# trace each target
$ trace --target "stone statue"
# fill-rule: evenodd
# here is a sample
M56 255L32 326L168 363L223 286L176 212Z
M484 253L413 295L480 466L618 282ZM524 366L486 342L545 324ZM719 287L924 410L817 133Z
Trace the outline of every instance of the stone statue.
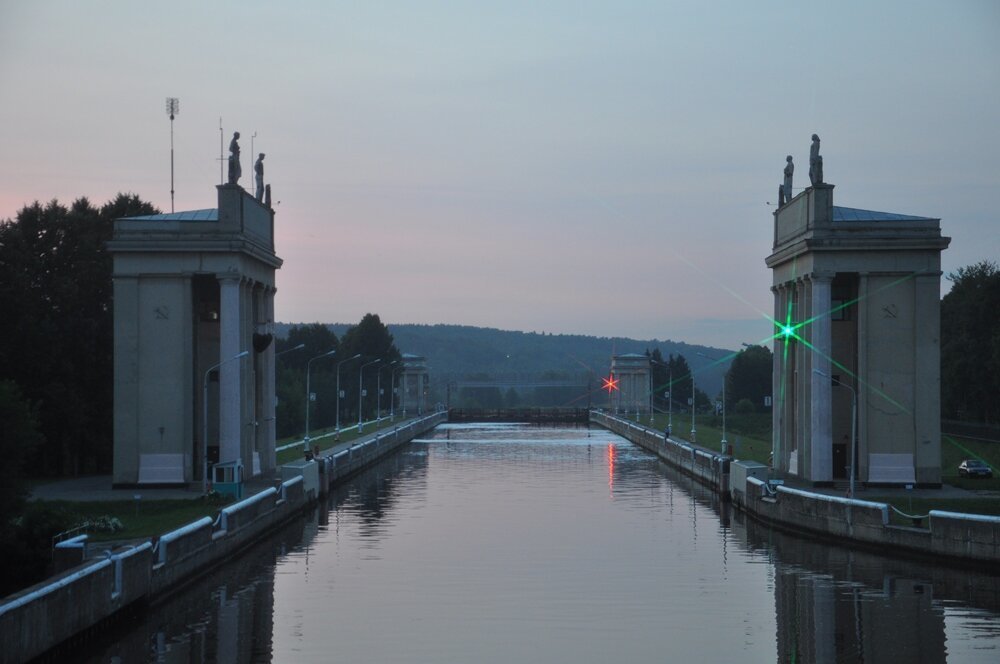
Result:
M790 201L793 195L792 190L793 176L794 170L793 157L789 154L786 158L786 165L784 169L784 182L782 187L783 199L784 203Z
M264 195L264 168L263 161L265 157L265 153L259 153L259 157L254 166L255 176L255 197L258 202L262 202Z
M229 184L237 184L242 174L240 162L240 148L238 142L240 134L237 130L234 134L229 147L230 152L229 161L229 167L228 180Z
M810 165L809 174L811 185L823 184L823 168L822 157L819 153L820 147L820 139L817 134L812 134L812 142L810 150Z

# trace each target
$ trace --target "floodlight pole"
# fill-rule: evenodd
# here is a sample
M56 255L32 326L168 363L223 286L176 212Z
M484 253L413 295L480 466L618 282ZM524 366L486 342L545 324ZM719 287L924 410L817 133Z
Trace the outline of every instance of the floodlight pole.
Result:
M175 116L179 114L179 99L174 97L168 97L166 100L166 111L169 116L170 122L170 142L171 148L170 152L171 158L171 213L174 213L174 198L175 194L174 185L174 151L173 128L173 123Z
M208 488L208 391L209 374L227 363L244 357L248 355L250 351L246 350L234 356L220 362L212 366L204 372L203 387L203 439L202 443L203 451L203 494L207 494Z

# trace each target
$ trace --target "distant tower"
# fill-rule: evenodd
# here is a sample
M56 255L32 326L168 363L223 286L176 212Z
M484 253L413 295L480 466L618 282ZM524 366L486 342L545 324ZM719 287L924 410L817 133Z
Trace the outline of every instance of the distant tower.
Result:
M401 375L402 391L401 407L404 417L411 415L421 415L427 408L426 399L429 377L428 370L425 357L412 354L403 353L402 358L403 367Z
M821 485L855 477L860 483L940 485L940 254L951 241L942 235L938 219L833 206L833 184L815 183L775 212L773 253L765 260L773 275L775 330L773 389L773 460L775 472ZM856 413L856 429L852 430L852 411Z
M618 390L613 393L615 400L613 407L616 412L631 413L649 412L649 396L651 391L650 360L646 355L642 354L629 353L612 356L611 367L611 372L618 381Z

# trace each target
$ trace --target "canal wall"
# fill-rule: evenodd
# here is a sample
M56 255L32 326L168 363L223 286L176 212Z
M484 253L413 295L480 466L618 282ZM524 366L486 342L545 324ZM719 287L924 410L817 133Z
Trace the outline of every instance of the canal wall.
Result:
M761 472L761 463L735 461L699 447L673 440L665 440L661 433L602 412L593 411L590 420L656 454L668 463L717 491L737 508L757 520L781 528L817 536L840 543L849 542L868 547L916 556L978 564L994 564L1000 561L1000 517L939 511L931 511L926 519L928 527L891 525L889 504L828 495L782 485L771 486Z
M339 482L446 420L446 413L435 413L353 446L342 452L299 464L291 464L297 470L278 484L221 509L215 519L208 516L136 546L121 547L107 553L104 560L91 560L8 597L0 605L0 638L5 646L0 651L0 662L22 662L38 656L58 645L99 628L122 610L146 602L155 602L235 556L301 512Z
M591 411L589 420L627 439L657 456L686 474L717 491L724 497L728 496L730 481L730 458L703 447L674 439L666 439L662 433L601 411Z

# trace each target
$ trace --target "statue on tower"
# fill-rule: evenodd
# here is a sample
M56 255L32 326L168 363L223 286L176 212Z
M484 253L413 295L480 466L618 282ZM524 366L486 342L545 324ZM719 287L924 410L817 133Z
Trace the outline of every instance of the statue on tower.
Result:
M233 185L238 184L238 181L242 174L240 162L240 148L238 141L240 134L237 130L234 134L229 147L230 153L228 165L228 183Z
M786 165L783 172L784 174L784 182L779 191L779 206L783 205L792 199L792 186L794 169L793 158L790 154L786 158Z
M265 153L259 153L259 156L254 166L255 176L255 197L258 202L263 202L264 198L264 168L263 161L265 157Z
M817 134L812 134L812 142L810 150L810 165L809 174L811 185L823 184L823 162L822 157L819 153L820 147L820 139Z

